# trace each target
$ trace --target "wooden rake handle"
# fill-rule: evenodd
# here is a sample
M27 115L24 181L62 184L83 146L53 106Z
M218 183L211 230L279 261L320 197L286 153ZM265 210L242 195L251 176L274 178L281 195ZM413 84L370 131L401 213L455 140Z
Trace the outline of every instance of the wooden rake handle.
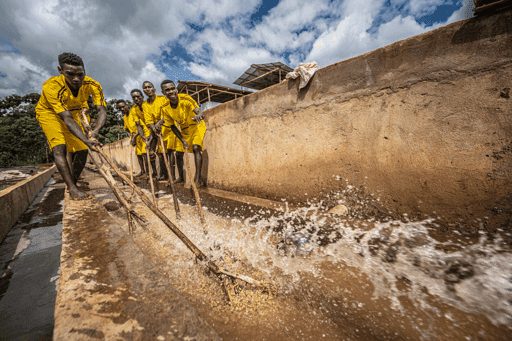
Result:
M181 215L178 201L177 196L174 185L173 180L171 176L171 172L170 167L168 161L166 150L164 143L163 138L161 134L157 134L157 138L159 139L162 150L163 156L164 154L164 159L168 175L169 182L173 196L174 208L175 208L176 216L177 219L181 219Z

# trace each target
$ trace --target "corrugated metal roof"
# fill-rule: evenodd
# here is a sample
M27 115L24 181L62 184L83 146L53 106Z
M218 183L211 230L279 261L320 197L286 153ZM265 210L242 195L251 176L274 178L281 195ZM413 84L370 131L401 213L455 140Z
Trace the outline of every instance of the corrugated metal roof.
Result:
M241 86L260 90L279 83L285 79L286 74L293 71L293 69L286 65L280 62L273 62L275 63L257 64L252 64L250 68L245 71L234 83Z

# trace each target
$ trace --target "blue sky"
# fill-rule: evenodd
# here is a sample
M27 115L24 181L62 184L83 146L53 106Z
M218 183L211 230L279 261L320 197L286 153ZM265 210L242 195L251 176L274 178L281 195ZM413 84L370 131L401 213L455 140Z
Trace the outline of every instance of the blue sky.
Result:
M201 80L229 86L253 63L282 62L294 68L298 63L315 61L322 67L387 45L468 17L474 5L471 0L285 0L278 1L236 0L145 1L49 0L44 2L33 0L7 0L0 3L0 98L15 93L22 95L31 92L40 92L42 83L51 76L57 75L57 55L62 52L74 52L84 59L87 74L101 83L107 98L127 98L129 90L141 87L143 80L150 80L156 85L166 78L174 80Z

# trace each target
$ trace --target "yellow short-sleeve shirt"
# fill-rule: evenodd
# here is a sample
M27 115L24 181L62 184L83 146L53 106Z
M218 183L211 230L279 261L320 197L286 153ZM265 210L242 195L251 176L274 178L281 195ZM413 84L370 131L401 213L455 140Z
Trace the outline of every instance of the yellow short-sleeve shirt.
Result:
M152 104L148 103L149 99L145 101L142 105L142 107L144 114L146 124L156 124L162 117L160 112L162 107L166 105L170 101L164 96L156 95L156 97Z
M135 125L137 123L135 122L139 122L141 124L145 136L149 136L149 130L146 125L145 117L143 112L138 105L133 105L133 106L130 110L130 114L128 115L132 116L132 118Z
M133 115L134 117L133 111L130 110L129 114L127 115L123 115L124 127L125 131L127 129L132 135L137 133L137 128Z
M170 104L164 106L161 110L161 114L164 118L164 125L169 127L174 124L174 122L178 123L182 129L198 123L191 119L197 114L194 111L194 109L199 107L193 98L186 94L178 94L179 102L176 108L172 108ZM201 122L204 123L203 119Z
M100 84L86 75L76 97L72 95L71 89L67 86L64 75L49 78L43 85L41 96L35 109L36 113L36 117L48 140L51 149L58 145L65 144L68 151L75 152L87 149L87 146L79 139L71 133L64 122L58 114L68 110L71 113L74 120L82 127L79 117L80 108L88 108L87 99L91 94L95 105L99 105L106 106L102 89Z
M65 111L70 111L74 119L77 120L79 112L81 108L88 108L87 101L89 95L92 95L94 105L99 105L106 106L104 96L101 85L92 78L85 76L83 83L79 90L77 97L74 97L65 80L64 74L48 79L42 86L43 90L39 101L36 107L36 115L56 115Z

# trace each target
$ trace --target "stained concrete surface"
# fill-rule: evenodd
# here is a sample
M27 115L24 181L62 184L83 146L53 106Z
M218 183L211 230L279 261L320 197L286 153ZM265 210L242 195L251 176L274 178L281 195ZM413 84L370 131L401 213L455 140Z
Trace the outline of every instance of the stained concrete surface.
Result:
M61 178L57 173L50 179L0 245L0 340L51 340L53 335L55 302L57 294L60 262L64 188Z
M14 185L0 191L0 243L1 243L10 230L29 206L47 181L56 171L56 166L54 165L45 170Z
M495 233L501 230L509 231L512 214L511 197L512 131L510 90L512 82L512 65L510 56L512 49L512 10L494 15L460 21L347 60L319 69L306 87L298 90L298 81L287 81L204 111L207 127L202 174L207 176L208 186L232 192L300 205L322 201L331 208L341 203L347 206L351 214L366 218L383 218L400 219L406 215L415 220L436 217L440 232L455 231L474 238L484 231ZM127 139L107 145L104 149L119 166L129 168L129 144ZM194 163L189 155L189 165L194 169Z
M403 214L420 219L427 217L442 217L448 228L469 235L478 235L478 230L493 232L499 229L510 230L509 222L512 216L510 169L512 157L511 101L512 67L511 59L512 43L512 10L495 15L461 21L319 69L306 87L299 91L297 81L288 81L220 105L206 111L207 130L204 145L209 157L208 186L248 195L300 204L312 200L325 200L339 193L342 200L348 201L353 198L351 188L360 188L365 201L380 199L375 204L397 219Z
M66 204L63 222L63 246L61 256L61 272L55 311L54 340L84 340L101 339L148 340L152 339L165 340L219 340L214 330L198 315L196 310L173 288L167 275L154 266L154 262L142 253L127 232L126 226L120 226L109 215L105 207L95 198L78 202L70 200L66 194ZM95 196L99 192L110 192L103 181L96 181L99 176L85 170L84 174Z
M381 228L369 222L352 219L342 222L344 238L339 241L339 247L357 246L350 252L344 252L339 249L331 255L340 254L343 260L359 266L350 270L330 265L325 268L326 282L315 275L316 280L304 282L294 294L295 298L287 302L287 293L283 292L271 301L279 300L278 313L272 318L234 316L218 307L223 300L214 290L205 295L203 281L192 280L184 281L175 279L190 276L190 268L184 271L183 264L175 257L179 247L173 247L174 242L168 229L153 221L145 227L135 227L132 239L144 254L164 273L168 273L176 286L190 301L206 321L214 327L219 336L227 340L269 340L303 339L302 331L322 330L322 334L312 335L312 339L342 339L341 335L351 335L345 339L380 340L420 339L420 335L436 335L442 339L459 340L473 339L474 335L485 335L485 340L499 340L508 339L509 331L506 327L493 325L482 313L481 308L500 306L500 299L493 302L494 290L478 288L480 296L486 295L491 304L484 305L473 297L474 289L465 287L482 273L477 263L473 261L476 276L462 274L460 282L454 283L442 280L446 270L451 275L454 269L452 256L439 251L434 257L422 253L417 247L437 249L446 246L432 240L428 241L427 234L416 234L411 230L400 234L401 241L389 246L385 238L365 238L365 234L373 235L371 231ZM312 212L314 216L288 214L288 218L282 213L267 207L260 207L251 204L251 198L215 190L215 195L206 190L201 192L201 199L209 226L209 241L215 240L225 247L233 240L243 241L243 247L235 241L230 251L233 256L242 252L249 257L254 257L254 246L247 246L266 238L236 235L247 226L235 223L250 218L267 220L274 231L290 222L303 227L315 227L315 222L325 230L327 225L338 225L341 221L328 221L328 217ZM198 223L194 206L180 205L183 220L179 224L183 232L194 240L201 249L212 251L212 245L201 239L201 233L194 235ZM127 230L125 212L113 204L115 199L108 189L98 189L93 191L98 199L110 212L122 229ZM308 315L309 308L318 304L319 308L328 306L329 315L324 321L329 320L334 323L321 329L317 323L311 328L306 323L319 320L317 315ZM193 204L194 200L189 188L176 186L178 198L181 204ZM170 219L175 218L169 196L158 196L160 209L166 210ZM450 302L450 292L462 296L457 300L467 306L461 310L445 304ZM495 276L476 279L476 283L481 280L487 288L499 281L501 276L508 278L504 273ZM407 312L391 309L389 303L396 295ZM382 302L372 297L373 285L385 291ZM423 301L427 292L435 293L437 302ZM464 256L460 258L470 259L471 247L466 244L466 250L459 250ZM229 233L215 235L222 224L227 224ZM300 309L290 309L298 300L304 303ZM257 249L275 248L270 241L269 245L258 245ZM447 260L446 269L435 270L431 265L438 267ZM376 234L388 235L390 231L385 227ZM145 209L135 202L135 208L140 214ZM289 270L294 266L292 261L282 264ZM285 335L279 334L285 328L294 329ZM277 330L271 329L284 320L283 326ZM422 287L423 294L409 287ZM366 273L352 278L354 271ZM266 308L260 307L256 310L261 313L267 312ZM251 236L258 230L253 226L249 232ZM481 269L493 273L487 264ZM487 316L496 317L498 308ZM187 221L192 222L191 229L186 230ZM278 276L273 278L273 283L280 283ZM402 290L410 293L411 303L404 296L409 295ZM399 292L393 291L395 280ZM268 253L265 253L265 263L269 262ZM123 185L122 190L128 193L129 188ZM429 275L420 279L416 274ZM428 321L431 326L425 326L422 321ZM339 294L346 289L349 295ZM182 256L189 257L188 249ZM308 267L305 261L300 268ZM380 276L389 272L390 277ZM468 306L474 314L468 314ZM147 184L138 182L147 189ZM279 203L272 203L277 208ZM297 324L302 319L308 320ZM484 256L479 260L485 262Z

